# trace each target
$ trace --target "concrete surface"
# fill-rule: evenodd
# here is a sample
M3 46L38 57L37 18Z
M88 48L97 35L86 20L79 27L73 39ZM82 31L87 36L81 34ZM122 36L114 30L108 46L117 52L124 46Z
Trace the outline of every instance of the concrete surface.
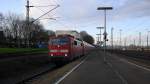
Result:
M104 53L100 51L96 51L90 55L85 61L84 63L83 63L76 69L61 81L59 84L150 84L150 73L149 69L144 69L140 67L136 66L136 64L128 62L128 60L127 60L115 55L107 54L106 58L107 62L105 62L103 61Z

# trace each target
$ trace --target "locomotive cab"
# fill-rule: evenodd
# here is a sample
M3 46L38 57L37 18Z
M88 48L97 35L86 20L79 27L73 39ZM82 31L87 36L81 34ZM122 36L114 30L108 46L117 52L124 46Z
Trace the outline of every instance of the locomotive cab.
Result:
M49 43L49 56L56 61L57 59L58 61L63 60L64 61L69 59L70 53L70 38L67 36L58 36L56 37L50 38Z

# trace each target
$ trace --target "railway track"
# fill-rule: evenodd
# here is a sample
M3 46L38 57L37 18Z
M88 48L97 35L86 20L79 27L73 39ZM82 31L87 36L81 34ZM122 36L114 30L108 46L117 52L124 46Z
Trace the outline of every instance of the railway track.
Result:
M20 54L0 54L0 61L7 60L12 60L10 59L14 60L12 59L18 59L30 57L38 57L42 55L45 56L48 54L46 53L22 53L24 54L18 53Z
M144 51L130 50L109 50L107 51L113 53L123 55L130 57L138 58L141 59L150 60L150 51Z
M53 72L57 73L60 72L61 69L67 66L75 66L72 64L77 63L81 60L85 58L83 57L81 57L81 58L74 61L65 65L61 66L59 66L59 67L52 63L47 64L45 65L41 65L41 67L37 67L35 70L34 68L26 71L24 69L26 68L22 68L23 72L22 71L18 71L17 69L18 67L13 71L14 70L10 69L12 71L7 70L3 72L0 71L0 78L2 78L4 79L0 79L0 83L3 84L30 84L31 81L36 79L42 76L43 75L50 73L51 74ZM7 74L6 73L8 72L13 72L14 74L14 71L16 75L10 76L12 75L8 75L8 78L4 78L3 77L1 73ZM23 66L27 68L33 67L36 65L31 66L27 66L31 64L25 65L21 64L18 66ZM13 66L17 66L18 65L13 64ZM66 70L70 70L68 69L66 69L65 72L64 72L65 74ZM60 77L59 75L58 77ZM52 80L54 80L53 78ZM57 71L58 70L60 71Z
M150 60L149 62L150 58L150 52L143 53L145 52L143 51L139 51L141 52L135 51L132 52L131 50L130 52L126 51L113 51L113 53L110 53L120 57L124 59L128 59L127 60L132 62L138 65L143 66L147 68L150 68ZM139 55L139 53L140 53L140 54Z
M37 76L51 70L53 70L54 67L55 69L55 65L49 62L48 57L48 55L42 54L31 54L29 55L23 55L15 57L11 57L11 56L7 58L1 59L0 60L0 68L1 66L0 73L0 83L3 84L14 84L18 83L19 80L20 83L22 82L29 78L29 79L35 76Z
M38 82L45 81L44 79L46 78L47 79L48 78L47 82L48 81L47 83L51 84L55 82L59 79L61 78L59 77L61 77L65 74L67 74L65 73L71 70L69 69L71 69L75 66L79 64L79 63L85 59L85 55L84 57L82 57L71 62L61 66L56 67L58 66L54 66L50 69L41 73L39 73L33 76L23 80L17 83L18 84L37 84L35 83L41 84Z
M32 80L40 76L50 72L58 68L60 68L55 65L51 65L51 67L42 71L35 73L23 79L18 81L18 82L15 83L18 84L27 84L31 81L29 80Z

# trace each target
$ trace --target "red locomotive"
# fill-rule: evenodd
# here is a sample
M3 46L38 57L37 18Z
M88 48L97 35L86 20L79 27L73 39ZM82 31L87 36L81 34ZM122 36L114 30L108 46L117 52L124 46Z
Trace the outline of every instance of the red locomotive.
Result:
M76 38L73 36L67 34L63 34L63 35L54 36L50 37L49 42L49 47L48 45L49 51L49 53L48 53L51 58L51 61L57 64L59 64L70 61L81 56L82 56L88 52L95 47L81 40Z

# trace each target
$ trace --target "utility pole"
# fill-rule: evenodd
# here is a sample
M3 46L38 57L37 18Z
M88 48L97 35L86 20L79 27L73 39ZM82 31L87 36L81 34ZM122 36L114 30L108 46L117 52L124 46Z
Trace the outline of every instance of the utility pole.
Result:
M38 20L47 14L59 7L61 6L57 5L56 6L56 7L55 7L47 12L40 16L36 19L34 21L30 22L30 12L29 12L31 7L43 7L54 6L56 5L52 5L42 6L30 6L29 0L27 0L26 9L26 22L27 36L27 47L30 47L30 31L31 33L30 28L30 24L31 24ZM52 19L54 18L46 18L48 19ZM55 20L56 19L54 19L54 20Z
M26 11L26 24L27 36L27 46L29 49L29 25L30 27L29 22L29 8L30 10L29 4L29 0L27 0Z
M127 38L125 38L124 41L124 47L126 50L126 44Z
M139 46L141 49L141 32L139 32Z
M26 9L26 23L27 35L27 46L29 49L30 45L30 21L29 18L30 20L30 15L29 10L30 12L30 7L34 7L32 6L30 6L29 0L27 0Z
M134 48L136 48L135 39L133 40L134 44Z
M147 49L149 49L149 35L150 31L148 31L147 34Z
M104 62L106 62L106 42L108 41L107 37L106 24L106 10L112 10L114 8L110 7L98 7L97 10L104 10L104 54L105 54L104 58Z
M119 32L120 30L120 40L119 45L120 43L120 50L122 46L122 30L120 28Z
M112 51L113 49L113 32L114 28L112 26L111 31L111 41Z

